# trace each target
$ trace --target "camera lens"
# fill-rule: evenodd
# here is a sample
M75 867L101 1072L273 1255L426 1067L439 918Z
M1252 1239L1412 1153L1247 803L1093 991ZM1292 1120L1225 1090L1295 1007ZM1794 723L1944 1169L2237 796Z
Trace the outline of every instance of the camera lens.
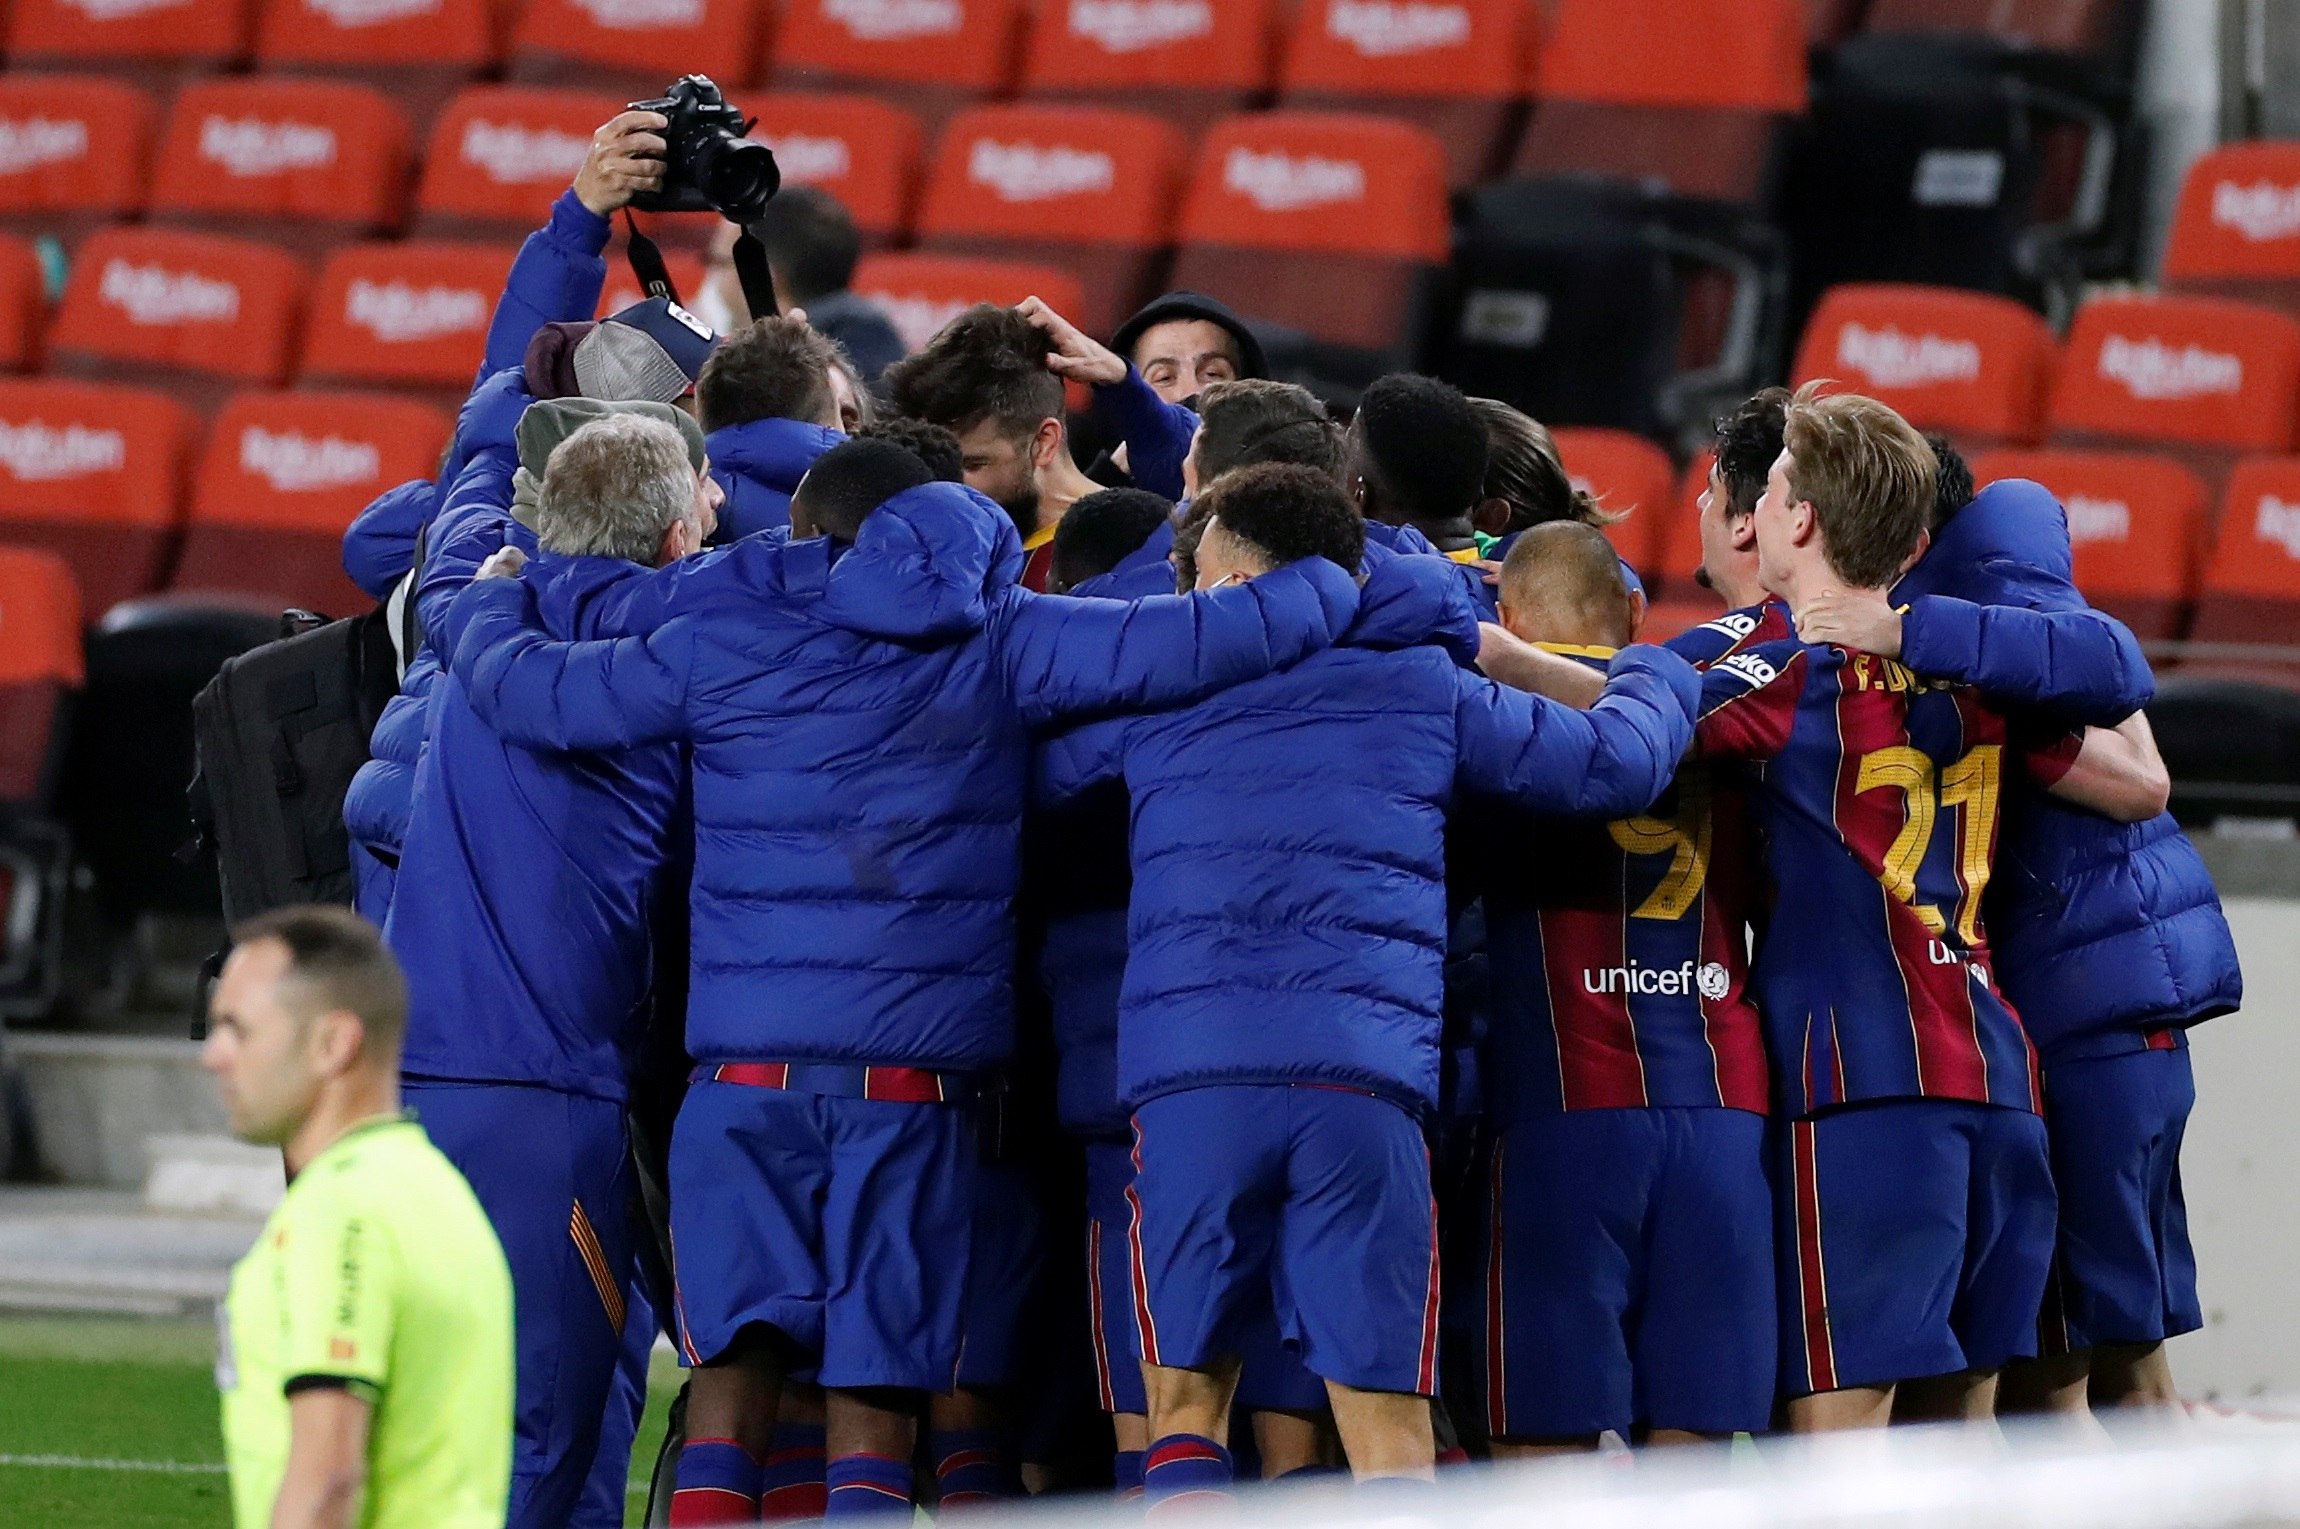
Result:
M712 135L696 146L693 162L693 180L710 204L729 220L746 223L757 220L779 188L780 176L774 156L766 145L743 140L721 132Z

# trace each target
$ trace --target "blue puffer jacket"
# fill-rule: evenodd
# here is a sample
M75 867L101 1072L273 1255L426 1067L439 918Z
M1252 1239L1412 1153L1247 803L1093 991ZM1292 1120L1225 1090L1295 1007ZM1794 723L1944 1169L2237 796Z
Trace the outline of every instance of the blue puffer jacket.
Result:
M1101 723L1047 744L1041 790L1058 799L1103 778L1122 777L1131 791L1133 882L1118 1048L1119 1091L1130 1106L1172 1091L1224 1084L1322 1083L1370 1090L1421 1113L1436 1110L1447 920L1443 828L1458 791L1476 791L1561 814L1616 816L1644 810L1667 786L1690 737L1698 684L1690 666L1658 648L1629 649L1615 663L1607 692L1587 713L1503 688L1461 667L1477 650L1476 617L1454 572L1432 559L1393 557L1369 573L1358 617L1337 647L1181 712Z
M724 492L713 545L721 545L764 530L789 526L789 499L817 457L847 438L840 432L797 420L769 418L714 431L705 439L713 478Z
M515 369L485 383L465 406L463 436L468 459L431 523L424 570L415 594L418 623L428 632L484 559L507 542L532 553L534 537L510 515L516 459L513 432L529 397ZM370 739L370 760L357 772L345 796L344 819L354 845L357 910L380 925L389 914L428 726L430 693L440 672L438 654L427 644L408 665L399 692L386 706Z
M1129 1116L1118 1095L1116 1071L1119 995L1126 958L1126 923L1131 877L1127 848L1128 801L1124 785L1112 780L1053 809L1037 811L1030 826L1032 843L1044 846L1031 865L1047 912L1037 971L1049 1003L1057 1059L1057 1105L1061 1126L1080 1137L1124 1138ZM1173 592L1173 526L1166 524L1106 574L1082 582L1070 593L1079 598L1140 599Z
M480 581L460 596L441 639L477 710L511 740L538 747L599 750L679 737L692 740L696 836L688 1045L699 1061L812 1060L974 1071L1001 1064L1013 1049L1013 918L1032 727L1082 713L1179 704L1294 661L1330 642L1357 610L1357 584L1342 570L1312 559L1240 588L1130 603L1032 595L1016 587L1023 559L1010 516L962 485L933 484L897 495L868 518L852 548L770 532L651 574L634 571L600 607L603 626L650 634L616 642L557 644L536 630L524 581Z
M2239 1007L2243 984L2235 946L2208 871L2169 814L2134 825L2119 824L2030 790L2009 805L1986 909L1992 946L2003 985L2048 1062L2135 1048L2144 1029L2199 1022ZM1904 630L1904 659L1922 672L1936 673L1907 642L1920 612L1939 595L1985 608L1995 621L2039 612L2061 618L2089 610L2073 584L2065 515L2047 489L2018 480L1994 484L1955 518L1897 594L1923 589L1940 593L1916 601ZM2114 720L2124 702L2153 694L2153 683L2136 647L2096 682L2094 717ZM1959 611L1960 628L1979 624Z
M529 344L545 323L590 320L597 308L607 271L603 254L612 228L607 220L589 212L569 189L555 201L547 225L528 236L514 262L491 319L475 391L489 379L521 367ZM469 449L461 420L436 480L422 493L412 483L387 492L363 509L345 533L342 558L347 575L363 590L379 600L412 568L417 536L444 504L444 493L459 477Z
M668 866L679 859L687 771L674 743L587 755L535 753L506 743L474 715L457 681L445 674L438 680L400 865L404 873L384 931L406 973L410 1006L402 1071L414 1077L528 1083L621 1101L644 1027L651 976L650 913ZM587 613L594 594L620 580L629 566L610 559L539 556L529 572L544 630L570 640L593 635Z
M1162 399L1129 363L1124 381L1093 388L1092 413L1101 430L1125 444L1128 457L1128 474L1134 485L1177 502L1183 498L1182 468L1200 420L1194 411Z

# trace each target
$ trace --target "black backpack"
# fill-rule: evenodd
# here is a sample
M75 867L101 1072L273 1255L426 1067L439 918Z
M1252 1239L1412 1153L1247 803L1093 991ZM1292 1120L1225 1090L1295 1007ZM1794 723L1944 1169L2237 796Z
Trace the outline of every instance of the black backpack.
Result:
M364 615L331 621L304 610L284 613L282 638L228 661L192 703L198 771L189 792L194 823L215 851L225 917L232 923L281 906L353 901L350 839L342 819L351 779L369 758L370 736L383 709L398 691L402 664L394 640L395 600Z

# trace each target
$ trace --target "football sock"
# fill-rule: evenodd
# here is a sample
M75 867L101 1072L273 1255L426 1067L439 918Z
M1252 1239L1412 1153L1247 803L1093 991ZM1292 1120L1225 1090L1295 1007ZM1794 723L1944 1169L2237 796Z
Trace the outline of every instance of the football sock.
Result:
M733 1440L704 1438L687 1440L678 1459L670 1517L674 1529L757 1523L759 1515L761 1466Z
M1161 1517L1178 1512L1186 1515L1190 1509L1217 1506L1230 1500L1235 1470L1230 1452L1212 1440L1197 1435L1175 1434L1157 1440L1145 1456L1144 1487L1149 1513Z
M870 1454L852 1454L829 1461L826 1473L825 1519L893 1515L908 1517L912 1514L912 1470L908 1461Z
M774 1432L761 1477L759 1522L772 1523L822 1518L827 1507L825 1432L821 1425L779 1424Z
M1000 1434L993 1430L938 1431L929 1435L929 1454L934 1463L942 1506L957 1507L1024 1496L1018 1464L1013 1460Z

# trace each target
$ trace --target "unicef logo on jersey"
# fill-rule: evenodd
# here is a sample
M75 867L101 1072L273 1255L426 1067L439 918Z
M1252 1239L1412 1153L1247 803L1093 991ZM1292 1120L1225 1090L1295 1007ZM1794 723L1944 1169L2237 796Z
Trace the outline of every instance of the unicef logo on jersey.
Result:
M1714 962L1704 963L1697 968L1691 960L1671 967L1652 967L1633 960L1629 965L1583 970L1584 991L1592 995L1649 995L1682 996L1698 992L1700 996L1713 1001L1725 997L1731 982L1726 967Z

